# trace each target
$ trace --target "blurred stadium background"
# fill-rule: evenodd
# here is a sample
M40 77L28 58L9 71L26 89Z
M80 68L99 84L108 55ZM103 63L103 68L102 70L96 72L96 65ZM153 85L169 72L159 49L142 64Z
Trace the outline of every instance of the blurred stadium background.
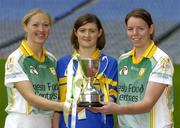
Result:
M117 57L122 53L131 49L131 45L128 41L126 36L126 32L124 22L125 15L131 10L137 7L142 7L148 10L152 15L152 17L156 26L156 38L162 49L169 54L172 59L174 63L180 63L180 50L177 49L180 48L180 7L179 9L180 1L178 0L50 0L27 0L29 1L21 0L0 0L0 52L0 57L5 58L14 50L19 46L21 38L23 40L24 34L21 24L21 20L25 14L29 9L36 8L40 8L44 9L50 13L54 20L54 24L52 28L52 32L46 44L47 49L53 53L54 53L57 58L65 54L71 53L72 49L69 38L72 28L73 24L77 17L83 14L88 12L96 14L102 22L106 33L106 38L107 42L106 46L104 50L108 54Z
M33 8L41 8L49 12L54 19L54 23L52 27L52 31L46 44L46 48L51 52L58 58L63 55L68 54L72 52L72 47L70 41L70 35L74 21L76 20L76 18L85 13L93 13L97 15L101 20L105 30L106 36L106 45L103 51L110 55L114 56L116 59L121 54L131 49L131 44L128 40L126 35L126 31L124 21L126 14L131 10L138 7L142 7L148 10L152 15L156 28L156 40L159 47L165 51L172 59L174 64L180 64L180 1L178 0L0 0L0 59L6 59L9 54L13 51L19 46L20 42L24 37L24 32L21 25L21 20L27 11ZM0 109L0 113L2 112Z

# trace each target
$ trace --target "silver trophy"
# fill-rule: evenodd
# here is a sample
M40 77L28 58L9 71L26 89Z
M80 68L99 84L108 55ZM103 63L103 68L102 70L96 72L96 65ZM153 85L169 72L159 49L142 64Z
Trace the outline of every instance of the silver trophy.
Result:
M98 71L99 65L99 59L84 58L79 60L80 62L80 66L81 66L84 77L87 82L87 85L83 85L81 86L86 87L81 90L81 91L78 104L79 107L99 107L103 105L100 103L101 99L100 101L100 96L98 92L96 90L93 84L93 82Z

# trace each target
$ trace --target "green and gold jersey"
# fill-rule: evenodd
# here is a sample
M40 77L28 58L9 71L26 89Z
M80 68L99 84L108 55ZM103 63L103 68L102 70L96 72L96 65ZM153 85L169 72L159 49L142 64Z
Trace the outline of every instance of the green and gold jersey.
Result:
M5 68L5 85L7 86L8 98L8 105L6 109L7 112L13 112L29 114L32 113L36 114L40 114L51 115L53 111L45 111L32 106L26 101L14 86L15 85L14 83L16 82L25 81L27 80L31 82L35 93L37 95L45 98L50 100L57 101L58 99L58 88L57 83L58 85L57 78L55 69L56 67L56 60L54 56L48 52L46 52L44 48L43 52L43 56L40 60L35 56L33 52L27 44L26 41L22 41L22 42L21 46L8 57Z
M172 120L173 105L172 103L173 99L172 88L172 84L173 70L174 72L173 66L168 56L161 50L155 46L153 40L143 55L143 57L138 60L135 59L134 56L135 49L123 55L119 58L118 67L118 73L119 71L118 80L118 89L119 93L118 98L117 100L118 104L122 105L134 103L139 101L142 100L145 94L146 88L149 81L151 81L168 85L167 87L153 108L150 112L145 113L141 114L129 115L118 115L118 121L121 127L122 128L162 128L167 125L173 123Z

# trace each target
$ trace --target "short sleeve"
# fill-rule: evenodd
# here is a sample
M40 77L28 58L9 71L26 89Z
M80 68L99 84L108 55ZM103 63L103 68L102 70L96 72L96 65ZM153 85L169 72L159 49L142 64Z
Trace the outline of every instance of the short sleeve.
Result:
M16 57L12 55L10 56L9 56L6 62L5 67L5 81L4 79L5 83L5 86L9 87L13 87L15 82L23 81L28 80L29 80L27 76L18 62L18 61L17 57Z
M173 65L170 59L168 58L170 57L165 56L164 58L164 56L160 58L152 71L150 75L149 80L150 81L156 82L169 85L173 85L173 76L174 70Z

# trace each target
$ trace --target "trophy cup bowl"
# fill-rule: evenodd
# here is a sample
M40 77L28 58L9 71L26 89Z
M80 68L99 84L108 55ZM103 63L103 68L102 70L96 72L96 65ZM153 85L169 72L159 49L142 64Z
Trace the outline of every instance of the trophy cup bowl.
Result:
M96 90L93 84L94 79L98 71L99 65L99 59L85 58L81 58L80 61L80 65L82 69L82 71L86 81L87 81L87 84L84 89L83 88L80 94L78 105L80 107L99 107L103 105L100 103L101 99L100 101L100 96L98 92Z

